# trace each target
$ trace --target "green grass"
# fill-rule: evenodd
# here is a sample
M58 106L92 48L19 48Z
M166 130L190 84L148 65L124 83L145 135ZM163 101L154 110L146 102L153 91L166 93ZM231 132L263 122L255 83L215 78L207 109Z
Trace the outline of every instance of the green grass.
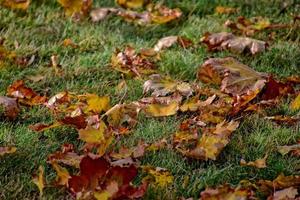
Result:
M53 95L63 90L73 91L79 94L88 92L100 95L109 95L114 102L118 102L123 97L114 89L122 79L122 75L108 67L110 58L115 49L124 47L129 44L138 49L153 46L160 37L171 35L183 35L197 43L205 31L215 32L226 31L222 24L228 19L235 19L238 15L251 16L262 16L269 17L272 22L280 23L289 22L291 13L299 13L300 8L296 6L289 7L286 13L279 15L281 7L281 0L254 0L250 1L230 0L167 0L163 2L170 7L180 7L184 13L184 18L178 22L160 26L140 27L124 22L118 18L113 17L98 24L94 24L87 20L76 24L63 16L63 11L56 1L41 0L33 2L27 13L17 13L6 9L0 8L0 36L6 38L5 46L13 51L15 40L21 45L17 51L21 55L37 54L36 59L32 65L22 68L8 63L0 69L0 95L5 95L7 87L14 81L23 78L30 87L42 94ZM224 150L216 161L195 161L185 158L173 151L165 150L148 154L141 160L142 164L148 164L168 169L175 177L174 184L167 188L159 190L155 188L150 188L144 199L177 199L181 197L199 197L200 192L206 187L226 183L236 184L242 179L256 180L261 178L272 179L282 172L286 174L298 174L300 160L289 156L282 156L276 152L276 145L292 144L300 139L300 131L299 124L293 127L278 126L257 116L249 116L234 135L231 142ZM46 167L47 180L52 180L55 174L46 163L47 155L59 149L61 145L67 142L79 146L76 131L70 128L60 128L51 130L38 134L28 129L28 125L40 122L48 122L52 120L50 115L46 109L37 107L32 109L23 108L21 113L16 122L0 121L0 146L15 145L18 149L17 154L7 155L0 158L0 199L39 199L37 187L31 182L31 177L41 163ZM294 74L300 74L300 35L294 31L286 30L281 30L276 32L275 40L270 43L270 49L266 52L255 57L243 55L234 55L228 52L207 53L205 46L200 45L196 48L186 50L179 47L173 47L163 52L159 67L161 73L170 75L171 77L188 81L195 81L197 67L210 57L217 57L234 56L244 63L259 71L272 73L277 77L282 77ZM180 122L180 117L172 117L160 119L145 118L141 116L138 124L132 135L123 139L122 143L129 145L134 145L141 139L151 142L170 135L174 133ZM124 101L128 102L142 98L142 80L127 79L129 89ZM267 169L257 169L246 167L240 167L239 159L254 160L262 157L268 152L269 156ZM57 53L64 72L64 77L56 76L49 66L50 56ZM240 7L240 13L231 15L214 15L214 8L218 5ZM47 187L43 199L66 199L66 191ZM70 38L76 43L80 45L80 49L63 48L60 43L66 38ZM27 80L27 75L43 74L47 77L40 82L33 83ZM95 2L95 6L105 6L114 5L113 1L105 0ZM267 38L268 33L260 33L255 37L262 40ZM285 106L279 111L284 114L290 112ZM188 181L186 185L182 184L188 176Z

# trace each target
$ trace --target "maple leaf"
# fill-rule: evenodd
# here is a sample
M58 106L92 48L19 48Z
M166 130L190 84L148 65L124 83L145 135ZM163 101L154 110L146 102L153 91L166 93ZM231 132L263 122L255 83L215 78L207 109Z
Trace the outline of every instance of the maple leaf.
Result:
M92 0L58 0L62 7L64 7L65 13L68 16L76 17L76 18L80 17L85 16L87 15L92 5Z
M3 107L4 109L4 115L10 119L15 119L20 111L17 101L15 98L11 98L3 96L0 96L0 108Z
M243 64L231 57L225 58L212 58L205 61L203 65L199 68L198 75L198 79L206 83L220 84L221 80L221 90L228 94L237 95L241 95L249 93L251 91L261 90L264 86L266 81L265 79L265 75L254 70Z
M25 84L23 80L18 80L8 87L7 92L8 96L10 96L18 99L19 102L26 105L40 105L46 102L47 98L45 96L41 96L36 93L30 88L28 88Z
M105 139L105 133L107 130L107 128L104 122L100 122L100 124L98 128L96 129L92 127L88 127L85 129L80 129L79 132L79 139L80 139L88 143L95 144L101 144Z
M207 45L209 50L211 51L218 50L229 50L232 52L240 54L245 52L250 53L253 55L260 53L265 51L267 47L267 43L262 41L246 37L238 37L230 33L224 32L220 32L222 33L216 33L212 34L210 33L206 33L202 39L201 37L201 42Z
M190 150L182 149L176 149L178 150L184 155L197 159L207 160L209 159L216 160L217 157L226 145L229 143L232 132L236 130L239 125L239 122L234 121L226 122L224 120L224 122L217 124L215 128L213 129L204 129L201 137L198 142L198 143L195 148Z
M141 77L142 75L146 75L153 74L155 71L157 67L152 61L148 59L143 57L139 54L137 54L135 50L131 47L127 46L123 52L121 52L118 50L112 55L111 62L111 66L116 70L120 72L128 75Z
M23 10L27 10L30 4L30 0L4 0L0 2L1 5L8 8L13 9Z
M2 156L6 154L11 154L16 152L17 148L15 147L1 147L0 145L0 156Z
M174 178L166 169L158 167L155 168L151 166L143 166L142 168L145 173L150 174L143 179L150 180L151 180L155 183L154 184L160 187L165 187L168 185L173 183L174 179Z
M191 96L194 91L194 90L191 85L185 82L184 82L173 80L169 77L162 77L162 76L158 74L154 74L149 77L150 79L145 82L143 86L143 92L144 94L150 92L148 91L153 91L151 96L164 96L177 92L182 95L185 96Z
M179 108L179 106L178 102L173 102L171 103L166 105L160 104L151 104L147 105L144 111L149 115L155 117L159 117L175 115L177 112Z
M39 174L34 175L33 178L33 183L38 187L40 194L41 197L43 194L43 190L45 186L44 170L45 169L41 166L39 166L38 173Z
M87 103L87 111L91 111L97 113L99 113L107 111L110 107L110 98L107 96L105 96L101 97L95 94L87 94L85 95L81 95L80 94L79 99L81 99Z
M264 155L266 156L263 158L258 159L254 161L247 162L243 159L240 160L240 165L243 166L250 166L258 168L265 168L267 167L266 162L266 160L268 155Z
M135 9L140 8L149 3L149 0L116 0L116 3L121 6L125 8Z
M227 184L220 186L215 189L210 188L206 188L205 191L201 192L201 199L204 200L214 200L216 199L221 200L225 200L229 199L234 200L242 200L251 199L253 196L253 191L249 190L250 189L245 189L238 187L234 188L230 186Z

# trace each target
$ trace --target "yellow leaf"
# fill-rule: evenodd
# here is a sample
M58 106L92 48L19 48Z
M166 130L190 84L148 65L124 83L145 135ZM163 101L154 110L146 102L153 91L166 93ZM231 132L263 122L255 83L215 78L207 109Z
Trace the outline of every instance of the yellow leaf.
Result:
M217 6L215 9L215 13L220 14L229 14L237 12L237 9L236 8L228 7L221 6Z
M125 8L128 8L135 9L143 7L145 3L146 4L149 1L145 0L116 0L116 3Z
M147 177L146 176L146 180L148 177L149 179L154 178L154 183L160 187L165 187L169 184L173 183L174 179L174 178L166 169L160 168L158 167L154 168L150 166L146 166L142 167L142 169L151 176Z
M88 143L93 144L98 144L102 143L105 139L104 135L107 128L104 122L101 121L99 124L99 128L98 129L92 128L94 127L89 127L86 129L80 129L79 132L79 139L80 139Z
M257 159L258 160L248 162L248 163L243 159L240 160L240 165L243 166L250 166L258 168L265 168L267 167L266 163L267 155L263 158Z
M14 9L27 10L29 6L30 2L30 0L5 0L0 3L5 7L12 9Z
M148 105L145 111L148 114L154 117L158 117L167 116L175 115L177 112L179 108L178 102L173 102L168 105L156 104L152 104Z
M88 111L92 111L98 113L102 113L100 112L107 111L110 107L110 98L106 96L100 97L98 95L92 94L88 94L87 97Z
M70 177L68 170L66 168L62 167L55 162L51 162L52 165L57 174L56 181L57 185L67 185L68 183L68 181Z
M92 4L92 0L58 0L59 3L64 7L65 13L67 16L71 16L75 14L85 15L88 14L89 9L90 9Z
M43 190L45 186L44 172L44 168L41 166L39 166L38 174L33 177L33 183L38 187L40 194L41 197L43 194Z
M10 154L16 152L17 148L15 147L0 147L0 156L2 156L6 154Z
M294 110L299 110L300 108L300 93L291 104L291 109Z

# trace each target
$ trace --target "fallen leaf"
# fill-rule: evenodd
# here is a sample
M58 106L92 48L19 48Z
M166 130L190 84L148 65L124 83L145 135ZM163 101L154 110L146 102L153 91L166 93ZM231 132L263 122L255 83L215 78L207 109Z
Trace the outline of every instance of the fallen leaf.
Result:
M34 105L40 105L46 102L47 98L45 96L41 96L36 93L30 88L26 86L23 80L18 80L8 87L7 92L8 96L12 97L17 98L20 103L31 106Z
M15 98L11 98L3 96L0 96L0 108L3 107L4 109L4 115L10 119L12 120L16 118L20 111L17 101Z
M38 188L40 193L40 197L44 196L43 195L43 190L45 186L44 170L45 169L41 166L39 166L38 173L39 174L34 175L33 178L33 182Z
M46 77L40 74L36 74L38 75L27 76L26 78L31 81L35 83L41 81L46 78Z
M107 128L104 122L101 122L99 128L97 129L90 127L85 128L87 129L80 129L79 132L79 139L83 140L85 142L93 144L101 144L105 139L105 131L107 131Z
M55 182L56 185L60 185L65 186L68 184L69 177L70 179L71 177L67 169L63 167L62 167L58 164L55 162L51 162L51 164L53 168L56 172L57 174Z
M116 0L116 3L121 6L125 8L135 9L140 8L147 4L148 2L149 4L149 0Z
M99 22L105 19L110 13L117 14L117 12L120 10L116 8L96 8L98 9L94 9L90 12L90 16L93 22Z
M298 189L297 189L293 187L288 187L290 188L283 189L275 192L275 193L268 197L268 200L283 200L296 199L296 197L298 194Z
M239 10L237 8L229 7L221 6L217 6L215 9L215 13L220 14L230 14L235 13Z
M211 51L220 50L230 50L231 52L240 54L243 53L250 53L253 55L260 53L265 51L267 47L268 46L266 42L246 37L238 37L230 33L224 32L220 32L222 33L216 33L212 34L207 32L201 40L201 42L207 45L209 50Z
M283 156L291 152L298 152L300 149L300 144L296 144L292 145L288 146L289 145L279 146L277 148L278 152L282 154Z
M215 189L210 188L206 188L205 191L201 192L201 200L243 200L252 199L253 195L253 193L252 191L248 189L244 189L239 187L233 188L227 184L218 187Z
M58 0L58 1L64 9L67 16L78 17L86 16L88 13L92 5L92 0Z
M267 81L266 84L264 91L263 89L262 99L265 100L275 99L280 97L285 96L288 94L293 94L294 92L294 91L293 87L289 84L288 83L284 83L277 81L271 76L270 76Z
M63 40L62 44L65 48L66 47L78 48L78 45L73 42L72 39L68 38L67 38Z
M176 102L174 102L167 105L157 104L149 104L145 109L146 114L147 114L154 117L159 117L175 115L177 112L179 108L179 104Z
M186 48L192 45L193 44L191 40L185 38L180 36L168 36L159 40L156 44L153 49L156 52L158 52L164 49L168 48L177 43L178 44L184 48Z
M289 116L275 115L277 116L273 116L265 117L265 119L268 119L273 121L277 123L278 124L286 124L291 126L297 124L299 121L300 123L300 117L298 116Z
M261 90L264 86L266 81L265 79L265 75L254 70L243 64L231 57L225 58L212 58L205 61L203 65L199 68L198 75L198 79L206 83L221 84L221 90L226 93L234 95L241 95L246 94L252 91Z
M6 154L11 154L16 152L17 148L15 147L1 147L0 145L0 156L2 156Z
M155 168L150 166L143 166L142 168L144 172L148 173L149 174L148 177L143 178L146 179L153 179L154 184L160 187L165 187L168 185L173 183L174 179L174 178L171 174L171 173L166 170L166 169L158 167Z
M243 159L240 160L240 165L243 166L250 166L255 167L261 169L261 168L265 168L267 167L266 163L267 155L264 156L266 157L258 159L254 161L247 162Z
M149 77L150 79L145 82L143 86L143 92L144 94L149 92L152 91L152 96L156 96L156 97L160 96L164 96L177 92L182 95L185 96L191 96L194 91L191 85L185 82L184 82L173 80L169 77L162 77L162 76L158 74L154 74Z
M155 71L157 67L152 61L146 58L143 58L139 53L138 55L132 47L126 47L124 51L122 53L118 50L114 53L111 59L111 66L116 70L120 72L128 75L141 77L142 75L146 75L153 74Z
M300 93L293 101L290 106L291 109L294 110L299 110L300 108ZM1 104L1 100L0 102Z
M30 4L30 0L4 0L0 2L2 6L12 9L14 9L27 10Z

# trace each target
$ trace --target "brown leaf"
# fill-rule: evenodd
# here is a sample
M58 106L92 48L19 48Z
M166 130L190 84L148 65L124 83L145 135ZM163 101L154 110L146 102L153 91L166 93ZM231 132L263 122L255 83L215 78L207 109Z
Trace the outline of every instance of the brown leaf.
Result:
M201 40L201 42L207 45L209 50L211 51L218 50L229 50L232 52L240 54L243 53L250 53L253 55L260 53L265 51L267 47L267 43L262 41L246 37L238 37L230 33L224 32L220 32L222 33L216 33L212 34L207 32Z
M223 149L230 141L230 137L233 131L235 131L239 125L239 122L234 121L226 122L224 121L216 126L214 129L207 129L203 130L203 133L195 148L193 149L185 150L187 149L178 149L183 155L197 159L206 160L210 159L215 160L220 153Z
M264 90L262 95L262 99L265 100L275 99L280 97L285 96L288 94L293 94L294 92L294 90L292 86L288 83L284 83L277 81L271 76L267 79L266 86Z
M67 38L63 40L62 44L65 48L66 47L78 48L78 45L73 42L72 39L68 38Z
M256 32L266 29L272 26L272 25L269 20L269 19L261 17L255 17L248 19L242 16L241 16L239 17L238 17L236 22L235 22L228 20L225 22L225 26L226 26L233 30L231 31L239 32L243 33L243 34L248 36L252 35Z
M152 91L152 96L156 96L156 97L160 96L164 96L177 92L184 96L190 96L195 91L189 83L173 80L169 77L162 77L162 76L158 74L154 74L149 77L150 79L145 82L143 86L143 92L144 94L149 92Z
M23 104L31 106L34 105L40 105L46 102L47 98L45 96L41 96L36 93L30 88L28 88L25 84L23 80L18 80L8 87L7 92L8 96L10 96L18 99L19 102Z
M177 43L178 44L182 46L184 48L186 48L192 45L193 43L192 41L183 37L179 36L168 36L159 40L153 48L155 52L158 52L164 49L168 48Z
M227 58L212 58L205 61L203 65L199 68L198 75L198 79L206 83L220 84L221 80L221 90L228 94L237 95L241 95L246 94L252 91L260 90L264 87L265 83L265 75L254 70L234 59L234 58L229 57Z
M0 108L3 107L4 109L4 115L10 119L12 120L16 118L20 111L19 107L15 98L11 98L3 96L0 96Z
M265 119L268 119L273 121L279 124L286 124L291 126L297 124L299 121L300 123L300 117L296 116L287 116L277 115L275 116L265 117Z
M0 145L0 156L2 156L6 154L11 154L16 152L17 148L15 147L1 147Z
M267 167L266 163L267 155L264 156L266 157L258 159L254 161L247 162L243 159L240 160L240 165L243 166L250 166L258 168L265 168Z
M278 152L282 154L283 156L291 152L294 154L298 155L298 154L300 151L300 144L293 144L295 145L291 145L287 146L289 145L279 146L277 148Z
M111 59L111 66L116 70L120 72L128 75L141 77L142 75L146 75L153 74L155 71L157 67L152 61L146 58L143 58L139 53L138 55L132 47L126 47L124 51L122 53L118 50L114 53Z

